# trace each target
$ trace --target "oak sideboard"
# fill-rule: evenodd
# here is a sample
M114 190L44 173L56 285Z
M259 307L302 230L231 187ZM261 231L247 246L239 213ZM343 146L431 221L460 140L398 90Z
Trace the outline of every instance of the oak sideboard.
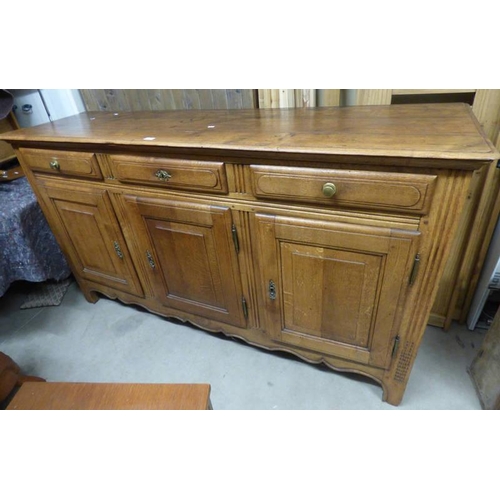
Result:
M5 134L2 138L12 144L53 231L88 302L96 302L100 294L143 307L152 312L190 322L206 330L223 333L267 349L291 352L304 360L371 377L383 387L383 399L396 406L401 402L427 321L473 175L499 158L466 104L439 104L329 108L103 113L85 113L46 124Z

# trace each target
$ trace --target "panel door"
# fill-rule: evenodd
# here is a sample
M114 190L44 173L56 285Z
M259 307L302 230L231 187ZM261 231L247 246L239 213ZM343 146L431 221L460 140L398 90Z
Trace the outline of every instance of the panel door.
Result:
M257 214L257 221L261 269L262 291L264 295L266 328L273 338L282 343L379 367L385 367L389 364L415 255L419 233L339 223L333 223Z
M125 208L132 230L136 237L137 259L142 261L154 289L156 299L166 306L237 326L245 326L246 322L236 249L232 235L232 216L229 208L204 204L180 202L162 198L148 198L124 195Z
M46 208L50 225L72 265L74 272L85 279L139 296L143 295L142 289L106 190L95 186L89 187L81 187L73 184L67 185L63 182L46 180L38 185L38 191Z

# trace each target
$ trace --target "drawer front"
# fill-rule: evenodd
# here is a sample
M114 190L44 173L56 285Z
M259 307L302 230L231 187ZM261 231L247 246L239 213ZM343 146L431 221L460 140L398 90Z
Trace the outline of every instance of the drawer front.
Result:
M258 198L265 198L326 205L337 207L360 207L421 214L428 212L437 176L433 175L409 174L344 170L254 165L250 165L254 195Z
M20 151L25 164L31 170L50 174L95 179L102 179L102 175L94 153L77 152L50 150L42 150L21 148Z
M114 177L121 182L148 185L164 188L227 194L228 189L224 162L215 162L169 159L151 157L111 155L110 160L111 167Z

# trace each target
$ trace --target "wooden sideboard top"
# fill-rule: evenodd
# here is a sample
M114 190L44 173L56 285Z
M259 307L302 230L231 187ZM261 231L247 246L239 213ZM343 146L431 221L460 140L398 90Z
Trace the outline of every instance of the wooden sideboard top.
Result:
M77 145L136 146L156 146L171 148L186 148L206 151L242 153L254 152L302 154L420 158L488 161L498 158L498 153L481 129L469 106L462 103L447 104L430 104L328 108L244 110L195 110L144 112L94 112L84 113L45 124L4 134L1 138L17 144L38 143L69 143Z

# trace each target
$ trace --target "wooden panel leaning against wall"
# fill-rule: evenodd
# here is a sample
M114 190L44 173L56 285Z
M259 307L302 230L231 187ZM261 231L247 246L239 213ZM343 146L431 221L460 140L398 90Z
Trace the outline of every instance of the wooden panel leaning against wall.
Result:
M341 89L258 89L258 107L262 109L269 108L309 107L339 106L341 98Z
M88 111L156 111L182 109L244 109L257 107L257 98L256 91L252 89L80 89L83 100Z
M87 111L156 111L176 109L229 109L264 108L309 107L322 106L339 106L341 99L341 89L193 89L80 89Z
M447 329L453 320L465 321L473 298L498 216L500 212L500 171L493 163L488 170L478 171L468 197L458 233L434 303L429 323ZM355 101L356 105L383 105L404 102L433 102L457 100L470 103L478 121L493 144L500 145L500 89L357 89Z
M486 410L500 410L500 310L498 310L491 325L486 334L480 350L476 355L469 369L469 373L476 389L482 408Z

